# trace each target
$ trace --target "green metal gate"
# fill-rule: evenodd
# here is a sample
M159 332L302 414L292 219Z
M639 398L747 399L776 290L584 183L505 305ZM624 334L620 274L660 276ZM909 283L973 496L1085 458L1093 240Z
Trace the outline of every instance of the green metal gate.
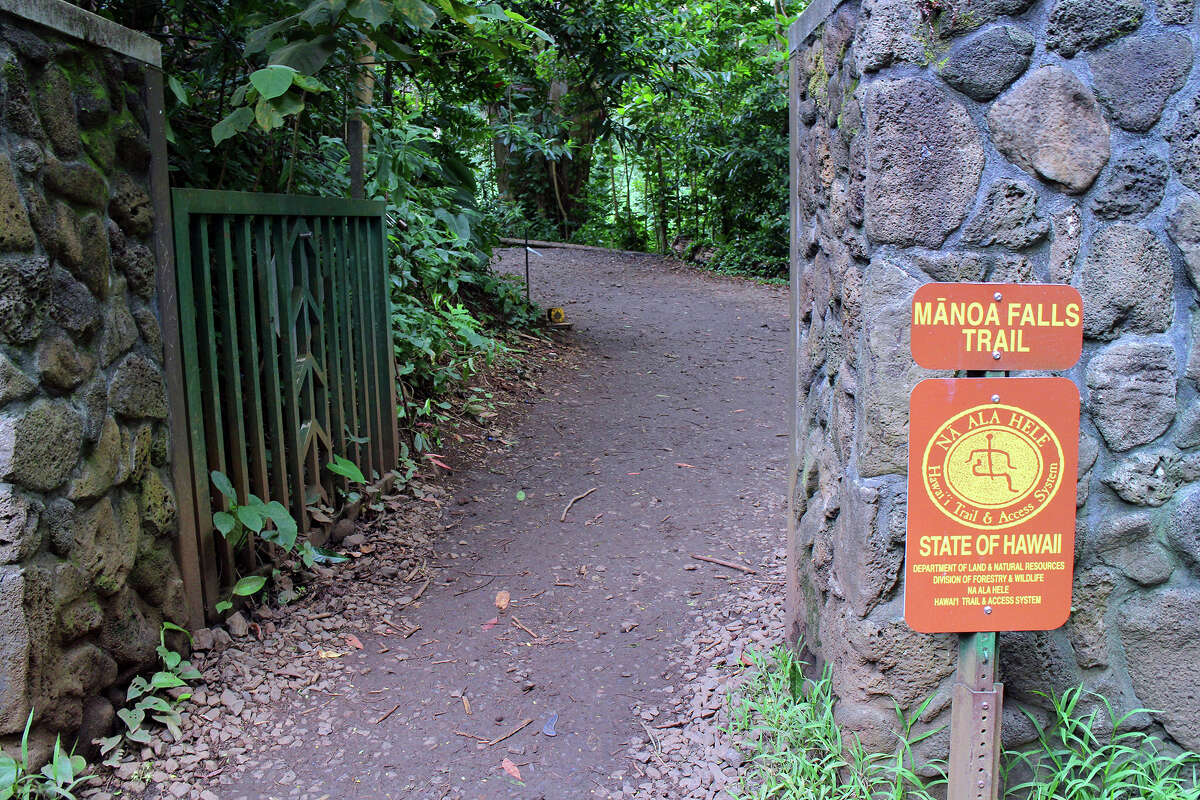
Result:
M386 263L385 204L367 201L195 190L172 191L183 395L172 406L186 409L196 532L205 607L211 610L232 573L231 554L212 526L211 470L225 472L242 498L250 493L283 503L309 532L308 504L331 498L338 485L326 466L334 454L354 460L366 477L387 475L398 463L397 411Z

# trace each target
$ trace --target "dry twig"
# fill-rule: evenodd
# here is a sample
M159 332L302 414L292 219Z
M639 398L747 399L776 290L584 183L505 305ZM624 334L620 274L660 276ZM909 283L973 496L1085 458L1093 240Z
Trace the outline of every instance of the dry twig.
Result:
M753 568L740 564L712 557L694 554L690 554L691 558L701 561L715 564L750 574L757 574L757 570Z
M572 498L565 507L560 517L560 522L565 522L568 513L575 503L585 498L598 489L598 487L593 487L582 493Z

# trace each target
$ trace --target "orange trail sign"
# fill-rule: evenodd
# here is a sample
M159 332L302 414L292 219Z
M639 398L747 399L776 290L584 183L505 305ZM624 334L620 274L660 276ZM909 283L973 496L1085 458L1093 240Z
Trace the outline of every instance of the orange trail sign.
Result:
M1070 611L1074 546L1080 398L1077 387L1066 378L938 378L920 382L911 393L905 598L905 618L910 627L924 633L1047 630L1064 625Z
M1082 346L1082 299L1077 289L1062 285L931 283L917 288L912 303L911 348L917 365L933 369L961 369L970 370L1069 369L1079 360Z

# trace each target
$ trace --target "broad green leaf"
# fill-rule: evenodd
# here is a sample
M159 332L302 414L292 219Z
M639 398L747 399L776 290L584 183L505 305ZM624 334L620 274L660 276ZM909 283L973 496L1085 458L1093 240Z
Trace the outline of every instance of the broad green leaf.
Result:
M220 614L232 609L233 605L229 600L221 600L216 603L214 608L217 613Z
M347 8L348 15L364 21L373 28L377 28L390 20L391 16L391 10L386 0L354 0Z
M249 78L250 82L259 92L262 98L269 100L282 96L292 85L296 70L286 65L276 64L253 72Z
M331 22L346 9L346 0L315 0L299 15L302 22L314 28L324 23Z
M271 102L282 116L287 116L300 113L304 110L305 104L299 97L292 93L288 93L272 101Z
M16 761L8 755L0 753L0 798L4 797L3 792L5 788L10 787L17 781L18 766Z
M214 145L218 145L223 141L247 130L254 119L254 114L252 110L246 107L241 107L232 112L214 126L211 133Z
M325 64L336 46L336 40L331 36L322 36L315 39L292 42L273 51L269 59L269 63L289 66L303 74L312 75L318 72Z
M249 576L239 580L233 588L232 593L239 596L250 596L255 594L265 586L267 579L262 576Z
M237 510L237 518L246 528L257 533L261 531L264 523L263 515L255 508L247 506L239 506Z
M237 496L234 488L230 480L224 473L214 470L211 474L211 479L215 487L228 499L232 502L237 502ZM223 121L214 127L214 138L217 127L224 123ZM242 126L241 130L246 129ZM230 119L227 116L226 120Z
M304 91L314 93L320 93L329 91L329 87L314 77L300 73L295 73L293 80L293 84L298 88Z
M137 728L127 732L126 737L130 740L142 744L149 744L151 737L149 731L143 728Z
M223 536L228 537L230 533L236 526L236 521L232 514L222 511L213 515L213 524Z
M327 465L328 469L335 474L339 475L346 478L353 483L366 483L366 479L358 466L349 460L335 454L332 456L333 462Z
M190 104L187 90L175 75L169 75L167 79L167 83L173 94L181 105L187 106Z
M277 112L274 105L260 97L258 102L254 104L254 121L258 122L258 127L263 128L264 131L273 131L278 127L283 126L283 115Z
M136 707L147 711L170 712L172 709L170 704L164 699L155 695L150 695L140 700Z
M143 710L136 708L125 708L117 710L117 716L125 723L128 733L131 734L139 729L145 718L145 714Z
M436 22L437 14L435 10L422 0L394 0L396 9L406 22L417 30L428 30Z
M248 56L266 50L273 39L297 21L301 16L297 14L282 19L251 32L247 35L244 55Z

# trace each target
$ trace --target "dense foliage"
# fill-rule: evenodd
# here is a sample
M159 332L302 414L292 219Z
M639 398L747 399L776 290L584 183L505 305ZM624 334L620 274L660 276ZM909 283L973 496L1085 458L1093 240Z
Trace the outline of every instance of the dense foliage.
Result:
M495 3L404 0L202 0L177 3L158 0L110 0L98 11L161 39L168 84L168 112L172 184L177 186L332 196L350 196L353 149L361 152L364 196L387 201L390 225L393 335L406 419L418 450L431 444L429 420L452 406L443 396L503 350L504 330L528 324L535 315L518 287L487 269L498 229L479 208L473 156L489 146L493 135L480 103L494 93L498 60L527 50L544 35Z
M419 449L432 444L421 419L450 409L446 394L504 349L502 330L534 319L517 286L488 271L491 252L501 233L571 239L628 248L713 252L723 267L773 275L782 272L786 253L786 104L783 31L797 5L708 2L675 6L655 0L518 0L502 5L484 0L101 0L95 10L162 40L168 87L168 121L174 186L344 196L355 192L387 201L391 220L393 333L407 420Z
M787 270L787 165L786 27L805 2L737 4L718 0L674 6L651 2L598 2L550 13L542 3L520 6L521 11L555 35L556 46L536 58L518 60L508 73L506 98L494 113L504 122L494 160L494 183L499 207L506 209L509 235L564 238L631 249L674 250L688 255L715 252L716 264L726 269L779 277Z

